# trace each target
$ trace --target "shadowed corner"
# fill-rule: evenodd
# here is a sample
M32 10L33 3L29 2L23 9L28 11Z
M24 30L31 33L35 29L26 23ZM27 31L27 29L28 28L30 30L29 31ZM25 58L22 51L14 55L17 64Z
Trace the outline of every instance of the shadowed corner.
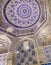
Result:
M2 13L0 9L0 26L1 26L3 22L2 21Z
M0 15L0 26L1 26L3 22L2 21L2 17Z
M0 16L0 25L1 27L3 23L2 20L2 16Z

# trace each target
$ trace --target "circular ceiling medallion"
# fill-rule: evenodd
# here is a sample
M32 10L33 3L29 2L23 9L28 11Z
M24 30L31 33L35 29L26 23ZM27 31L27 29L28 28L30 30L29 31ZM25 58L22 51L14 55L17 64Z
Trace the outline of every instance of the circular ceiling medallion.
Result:
M41 16L41 6L38 0L8 0L4 6L3 10L3 14L6 21L15 27L20 28L27 28L31 27L36 24L39 20Z

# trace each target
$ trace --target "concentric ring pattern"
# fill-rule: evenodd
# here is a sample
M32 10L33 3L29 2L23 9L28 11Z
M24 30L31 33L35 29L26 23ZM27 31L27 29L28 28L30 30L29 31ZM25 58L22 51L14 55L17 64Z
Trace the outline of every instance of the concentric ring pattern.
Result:
M5 20L9 23L15 27L20 28L27 28L31 27L36 24L39 20L41 15L41 9L40 4L38 0L8 0L6 4L4 5L3 12Z

